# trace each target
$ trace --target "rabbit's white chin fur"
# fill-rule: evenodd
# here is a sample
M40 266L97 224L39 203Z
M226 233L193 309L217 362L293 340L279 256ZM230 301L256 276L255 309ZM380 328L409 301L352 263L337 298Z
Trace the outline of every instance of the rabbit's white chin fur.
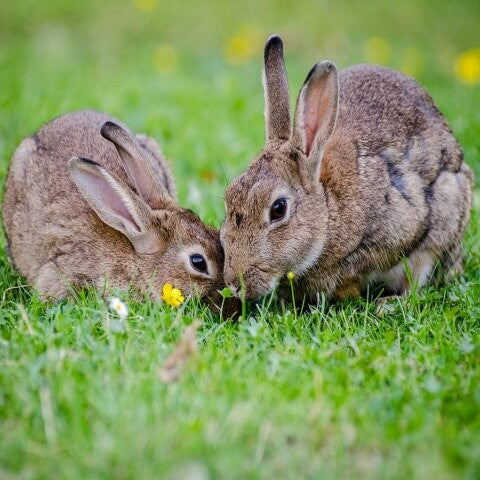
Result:
M314 267L317 261L321 255L323 250L322 246L314 244L309 251L307 256L297 265L292 270L295 274L299 276L304 274L313 267Z

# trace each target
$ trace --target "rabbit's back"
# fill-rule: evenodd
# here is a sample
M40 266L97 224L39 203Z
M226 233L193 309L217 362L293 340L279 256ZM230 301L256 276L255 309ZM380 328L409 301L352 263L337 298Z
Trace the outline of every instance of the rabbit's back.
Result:
M383 156L387 163L402 164L411 171L415 171L427 182L433 182L441 170L458 171L462 160L462 150L454 137L448 124L428 93L415 80L400 73L384 67L364 64L347 68L341 71L339 77L339 107L336 136L352 139L357 149L357 156Z
M67 165L70 158L77 156L91 159L107 168L127 183L129 181L120 165L118 154L113 144L100 136L100 129L104 122L112 119L104 114L91 111L78 111L61 116L51 121L38 130L34 135L25 139L17 149L12 158L6 186L5 211L7 231L12 211L17 211L17 216L21 214L20 204L24 202L28 204L27 212L39 210L33 220L42 216L42 209L64 200L71 203L70 214L79 214L75 209L85 210L85 204L69 176Z
M338 225L325 249L325 255L333 259L343 258L331 278L339 275L354 276L359 272L375 272L388 270L405 256L415 259L420 255L428 255L429 273L436 260L441 260L447 271L461 264L461 240L468 222L473 178L471 171L463 161L463 153L449 126L429 95L415 80L387 68L369 65L358 65L341 71L339 78L339 109L335 131L326 147L323 176L331 191L338 192L339 210L331 213L334 225ZM348 231L341 230L346 223Z
M119 121L99 112L85 110L69 113L54 119L42 127L32 138L35 144L35 162L39 162L44 172L49 172L44 177L43 181L55 188L64 188L72 183L68 180L68 170L66 166L70 158L76 156L90 159L100 164L129 184L128 178L120 164L119 157L114 145L100 134L100 129L105 122L112 121L120 125L128 131L127 127Z
M73 156L82 156L99 161L107 168L116 168L116 174L119 170L115 162L111 161L117 157L114 145L100 135L101 126L107 121L119 122L102 113L88 110L68 113L52 120L43 126L33 137L39 152L48 152L51 157L51 162L57 165L62 160L66 162Z

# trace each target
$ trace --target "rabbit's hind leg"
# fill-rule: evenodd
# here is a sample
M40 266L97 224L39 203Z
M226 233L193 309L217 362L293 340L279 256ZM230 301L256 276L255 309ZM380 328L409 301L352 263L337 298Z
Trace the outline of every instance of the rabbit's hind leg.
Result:
M39 293L41 298L44 300L64 298L68 296L68 283L61 273L56 265L52 262L48 262L40 267L33 279L32 284Z
M362 283L363 291L368 286L378 286L383 288L383 296L379 297L376 302L379 309L383 309L383 305L393 299L407 295L414 284L418 288L430 283L435 267L439 260L433 251L420 248L410 254L408 258L402 260L389 270L382 272L374 272L365 277Z
M462 250L462 243L463 235L469 220L471 200L471 186L474 179L470 169L463 163L457 172L445 170L440 173L435 181L425 189L425 197L430 210L429 219L429 227L425 238L419 247L410 254L406 260L408 268L405 268L405 259L386 272L375 273L375 277L383 282L386 288L394 294L406 294L411 288L413 282L418 288L430 283L434 279L450 278L463 271Z
M464 233L469 221L472 195L471 190L473 179L472 171L463 163L457 172L445 171L441 172L437 179L428 190L430 210L430 226L428 234L423 243L423 247L435 253L438 264L437 280L449 279L463 272L462 244Z
M383 280L384 287L389 294L376 299L376 313L381 316L387 310L386 306L400 297L406 296L410 291L413 286L419 288L430 283L432 277L438 260L435 254L431 251L422 249L418 249L411 254L407 259L400 262L388 271L383 273L376 278Z

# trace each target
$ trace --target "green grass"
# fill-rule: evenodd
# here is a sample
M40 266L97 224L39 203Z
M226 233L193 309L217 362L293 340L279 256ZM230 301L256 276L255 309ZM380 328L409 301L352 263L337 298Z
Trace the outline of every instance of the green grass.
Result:
M375 315L375 306L364 299L336 305L323 304L299 316L279 305L257 308L239 323L225 323L194 301L177 311L149 302L139 303L118 292L131 308L125 332L113 332L104 300L94 291L80 293L77 299L45 306L9 267L5 255L0 253L0 478L137 478L197 479L262 478L480 478L480 198L476 190L475 208L465 244L466 274L448 286L422 290L392 305L382 318ZM479 1L358 2L288 1L247 2L153 2L153 10L145 12L129 2L22 1L0 3L0 181L2 186L11 155L21 139L53 117L70 110L87 107L106 111L126 122L133 130L146 132L159 140L174 169L181 203L195 210L207 221L220 226L223 216L223 189L231 178L244 169L263 144L263 101L260 81L261 45L254 40L251 53L243 61L230 63L224 52L231 36L241 35L262 40L275 31L284 36L292 99L313 62L328 57L341 66L373 59L412 73L433 95L465 149L466 160L480 175L480 87L461 84L453 71L458 54L478 45ZM198 354L188 362L178 382L167 385L160 380L161 367L185 329L196 317L201 319Z

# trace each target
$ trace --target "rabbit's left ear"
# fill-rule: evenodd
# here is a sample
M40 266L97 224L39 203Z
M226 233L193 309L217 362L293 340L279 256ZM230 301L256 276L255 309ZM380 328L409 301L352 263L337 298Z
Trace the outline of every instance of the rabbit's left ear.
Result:
M309 174L319 179L320 165L323 154L323 147L333 132L337 116L338 102L338 76L336 66L331 61L324 61L315 65L309 73L299 94L297 104L292 142L298 148L307 156Z
M266 142L281 140L285 141L289 139L291 131L290 108L287 77L285 67L283 55L283 44L281 38L276 35L272 35L268 40L265 46L264 53L264 68L263 77L265 104Z
M163 209L174 203L166 189L160 182L152 167L152 163L145 158L144 154L140 149L134 137L128 132L120 126L108 120L101 128L100 132L103 137L113 143L116 148L122 163L122 167L130 180L133 184L139 196L153 209Z

